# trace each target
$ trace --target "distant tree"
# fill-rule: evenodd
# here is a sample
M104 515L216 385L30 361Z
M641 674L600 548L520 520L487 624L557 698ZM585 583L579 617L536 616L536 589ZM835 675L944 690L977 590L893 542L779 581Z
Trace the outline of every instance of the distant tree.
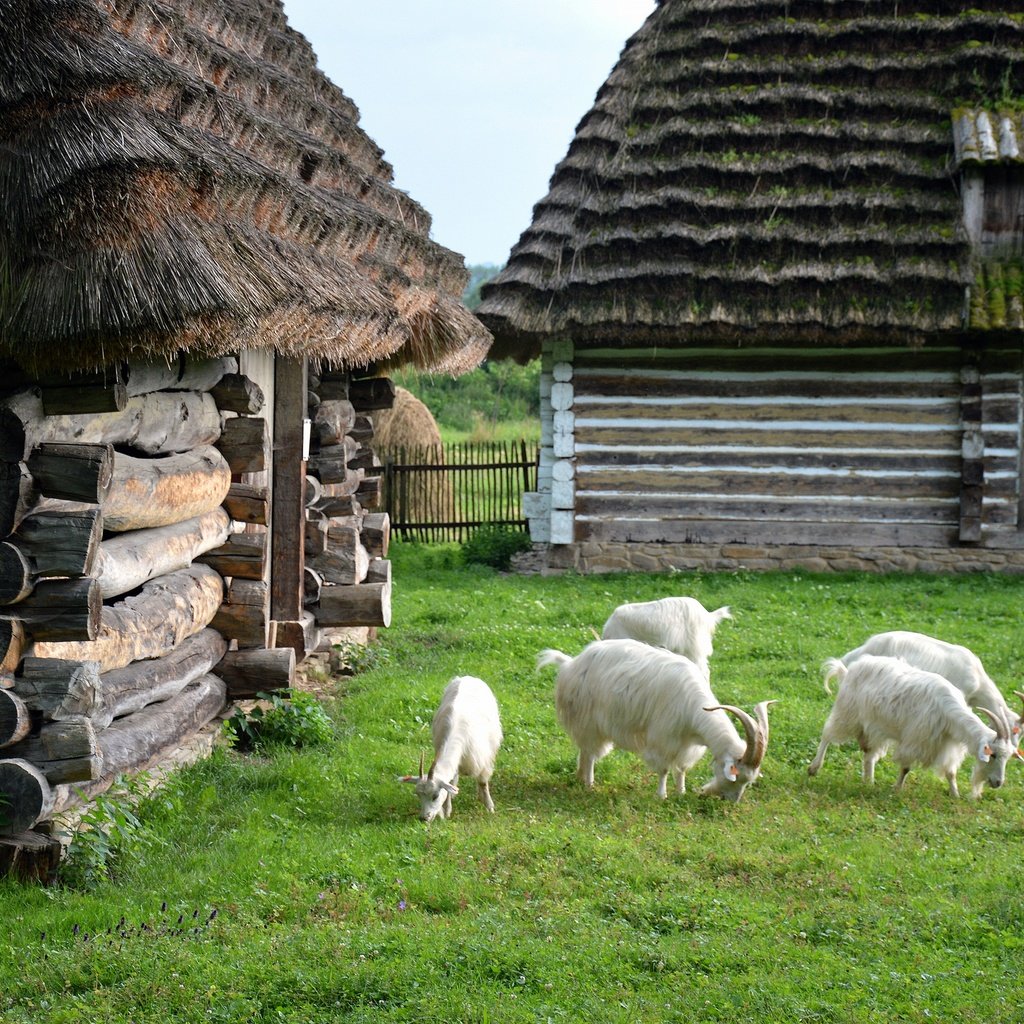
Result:
M480 292L481 286L496 276L504 267L494 264L477 264L467 266L470 274L463 296L463 303L470 309L475 309L481 301Z

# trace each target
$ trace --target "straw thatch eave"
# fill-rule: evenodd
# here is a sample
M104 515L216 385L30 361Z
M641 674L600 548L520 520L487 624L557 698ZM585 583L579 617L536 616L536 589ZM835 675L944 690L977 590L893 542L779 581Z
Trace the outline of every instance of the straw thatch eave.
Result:
M267 348L337 367L389 362L459 373L480 363L490 335L458 302L467 276L461 257L430 240L427 212L391 184L391 168L357 125L354 105L322 76L304 39L289 29L277 0L219 6L146 4L125 0L100 6L88 0L21 1L0 41L0 189L8 214L0 242L5 277L0 348L6 356L36 371L87 369L135 354L168 355L184 350L213 354L244 348Z

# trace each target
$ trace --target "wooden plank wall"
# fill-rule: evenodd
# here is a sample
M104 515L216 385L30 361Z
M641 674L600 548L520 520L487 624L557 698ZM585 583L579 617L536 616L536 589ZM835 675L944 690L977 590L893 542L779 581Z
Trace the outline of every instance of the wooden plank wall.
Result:
M660 542L876 545L947 545L955 541L961 523L963 354L958 345L917 349L801 347L655 350L577 349L572 370L577 540ZM1018 346L982 352L980 364L984 450L983 526L986 532L1016 531L1020 516L1021 354Z

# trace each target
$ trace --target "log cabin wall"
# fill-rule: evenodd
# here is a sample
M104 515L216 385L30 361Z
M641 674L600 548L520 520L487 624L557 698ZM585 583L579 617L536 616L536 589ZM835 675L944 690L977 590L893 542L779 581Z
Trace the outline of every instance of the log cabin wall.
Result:
M777 567L965 569L1023 567L1021 523L1021 347L1018 339L979 346L931 343L918 348L777 345L769 348L575 349L563 343L546 346L542 370L544 476L527 502L533 540L548 542L551 566L595 571L618 569Z

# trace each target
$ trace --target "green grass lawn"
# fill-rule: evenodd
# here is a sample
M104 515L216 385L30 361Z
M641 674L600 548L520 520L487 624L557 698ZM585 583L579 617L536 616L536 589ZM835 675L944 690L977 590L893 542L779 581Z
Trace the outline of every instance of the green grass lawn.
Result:
M883 760L874 790L862 787L856 748L834 748L816 779L805 773L831 702L821 686L820 663L885 628L917 629L972 646L1006 694L1022 685L1020 613L1024 579L986 575L958 577L709 574L519 577L459 567L455 551L395 544L394 618L366 672L339 681L330 708L338 733L331 746L255 756L224 752L190 769L141 809L144 840L113 861L114 878L89 891L0 884L0 1022L415 1022L952 1021L1018 1024L1024 1011L1022 876L1024 764L1010 764L1007 785L976 802L951 800L935 775L915 770L902 794L893 793L894 767ZM764 773L738 806L697 796L710 773L704 761L690 773L691 793L657 801L654 777L634 755L616 751L598 765L596 790L584 792L574 778L575 751L553 716L553 670L534 672L535 653L549 645L576 654L617 603L688 593L710 606L731 605L735 618L718 628L711 680L718 699L745 706L776 697ZM453 674L478 674L492 686L501 706L506 738L491 787L498 813L488 816L467 785L449 821L419 823L412 788L397 781L429 747L429 720L443 687Z

